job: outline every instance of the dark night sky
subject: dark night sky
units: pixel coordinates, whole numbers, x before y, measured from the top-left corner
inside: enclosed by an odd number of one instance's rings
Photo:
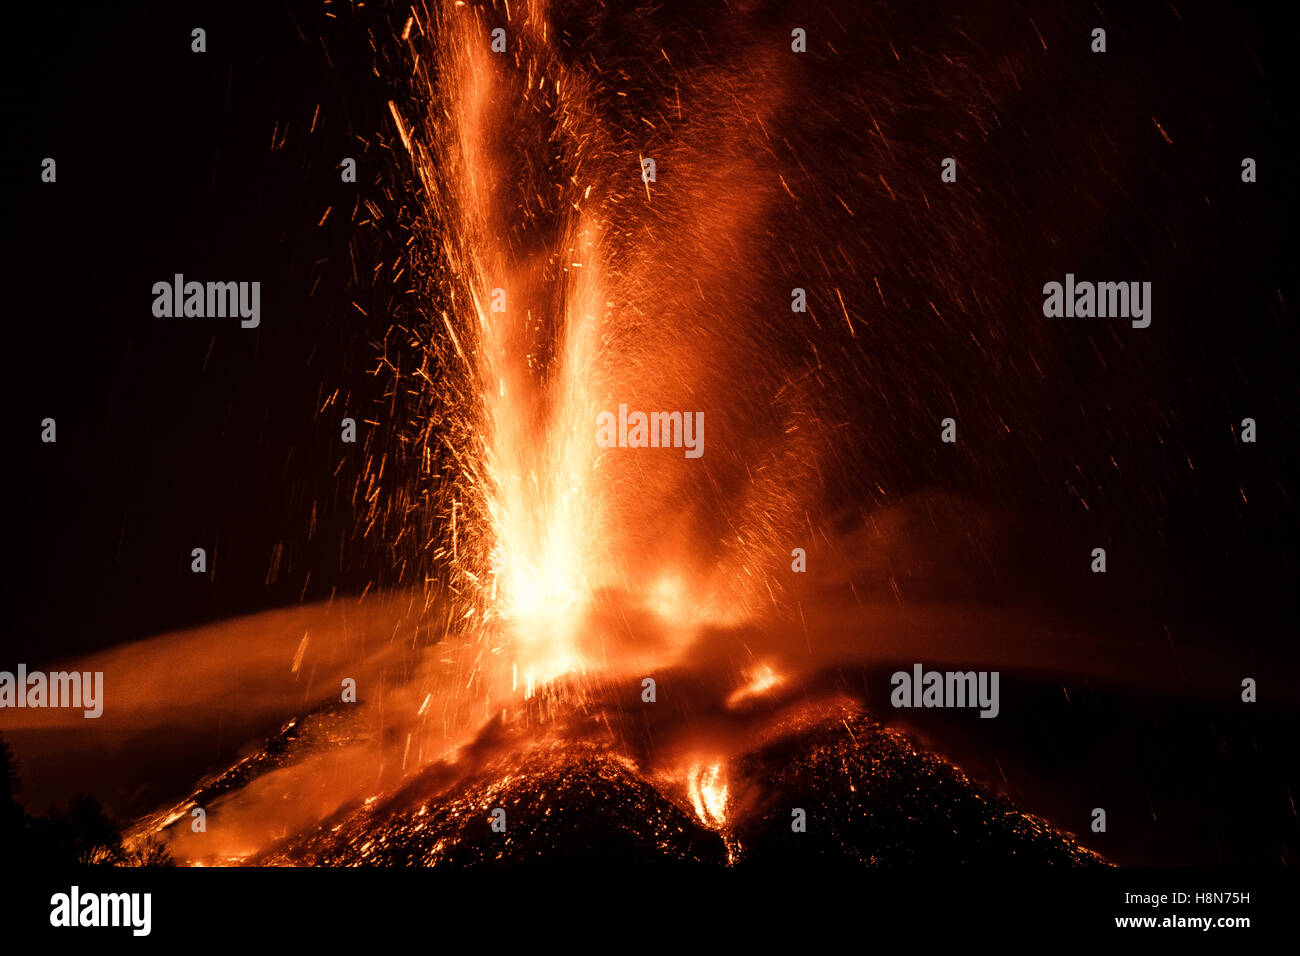
[[[386,83],[373,74],[367,28],[389,36],[405,10],[382,5],[328,19],[317,4],[153,4],[137,7],[24,5],[6,14],[4,93],[5,411],[12,429],[4,461],[12,484],[5,657],[32,662],[200,622],[364,588],[382,557],[355,548],[348,493],[357,462],[339,463],[336,425],[316,419],[324,388],[346,387],[360,420],[376,396],[371,354],[391,292],[353,283],[347,210],[356,198],[374,198],[382,157],[357,142],[391,134]],[[892,485],[907,492],[936,482],[1022,508],[1024,576],[1051,599],[1088,605],[1049,557],[1063,542],[1097,537],[1067,500],[1043,492],[1064,486],[1076,459],[1094,472],[1113,442],[1128,443],[1139,473],[1101,494],[1108,538],[1142,570],[1109,584],[1119,605],[1142,604],[1153,589],[1166,601],[1231,645],[1243,630],[1265,644],[1295,632],[1296,510],[1285,486],[1295,437],[1294,324],[1274,289],[1289,301],[1292,265],[1280,252],[1295,199],[1282,139],[1292,118],[1284,37],[1260,15],[1238,9],[1225,20],[1202,6],[1106,11],[1114,50],[1102,66],[1082,51],[1066,52],[1058,87],[1041,95],[1088,114],[1104,96],[1148,97],[1124,108],[1180,132],[1181,167],[1155,150],[1157,134],[1143,121],[1119,197],[1073,258],[1080,272],[1127,274],[1151,244],[1160,326],[1178,302],[1180,335],[1163,334],[1159,352],[1133,363],[1078,330],[1076,355],[1049,398],[1060,405],[1059,428],[1076,442],[1067,455],[1053,434],[1035,436],[1043,475],[986,481],[978,458],[937,479],[923,459],[897,455]],[[152,318],[150,286],[178,271],[195,278],[263,281],[262,327],[248,332],[231,321],[165,322]],[[966,168],[1009,177],[1011,162],[1040,190],[1054,189],[1051,155],[1027,155],[1010,139]],[[1167,446],[1141,431],[1147,404],[1182,409],[1184,436]],[[1249,413],[1261,420],[1261,444],[1247,455],[1234,446],[1229,424]],[[397,252],[393,241],[359,240],[357,271]],[[1235,179],[1240,156],[1258,156],[1262,182],[1247,190]],[[190,548],[206,546],[216,570],[210,581],[189,573]],[[334,166],[344,154],[361,159],[360,185],[342,186]],[[40,159],[58,160],[58,184],[38,183]],[[58,445],[39,443],[39,421],[58,420]],[[191,54],[189,30],[207,28],[209,53]],[[1196,276],[1176,292],[1168,277],[1181,261]],[[1201,245],[1182,251],[1159,241],[1170,231]],[[1066,261],[1044,255],[1043,276],[1061,278]],[[1116,406],[1115,420],[1099,428],[1099,395]],[[1175,474],[1185,451],[1195,452],[1197,476]],[[898,15],[894,29],[924,26],[920,12]],[[278,543],[286,544],[278,578],[266,581]],[[1043,20],[1055,39],[1074,16]],[[1216,201],[1210,214],[1191,209],[1205,193]],[[312,501],[318,502],[316,536],[306,536]],[[1249,509],[1234,501],[1237,483],[1251,495]],[[1103,371],[1095,355],[1121,359]],[[978,388],[973,372],[955,388]]]
[[[386,96],[368,69],[365,19],[329,21],[312,4],[156,4],[130,10],[122,5],[88,5],[86,12],[29,4],[7,13],[5,59],[16,75],[4,85],[7,309],[6,404],[18,422],[56,417],[59,443],[50,447],[15,437],[5,456],[13,482],[7,640],[29,659],[111,643],[239,612],[292,603],[304,592],[308,600],[362,584],[338,574],[340,541],[352,519],[333,505],[337,431],[317,424],[322,383],[339,381],[364,394],[371,342],[352,300],[370,309],[366,290],[350,289],[349,224],[338,205],[369,194],[365,163],[351,129],[367,134],[383,120]],[[151,316],[149,287],[177,271],[196,279],[261,280],[263,324],[255,331],[226,320],[161,323]],[[308,544],[303,476],[315,481],[308,498],[320,498],[318,537]],[[346,154],[363,160],[360,183],[344,188],[333,166]],[[190,573],[188,554],[206,546],[216,572],[210,580]],[[33,173],[47,154],[58,159],[58,184],[43,188]],[[279,580],[266,584],[272,551],[287,542]],[[190,53],[191,26],[208,29],[208,53]],[[329,205],[336,209],[322,229],[316,224]],[[329,37],[330,68],[318,36]]]

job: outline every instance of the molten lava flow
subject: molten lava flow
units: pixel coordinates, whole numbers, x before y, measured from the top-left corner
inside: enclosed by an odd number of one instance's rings
[[[726,822],[727,816],[729,789],[723,774],[723,767],[720,762],[695,764],[687,774],[688,792],[695,812],[702,823],[713,829],[721,829]]]

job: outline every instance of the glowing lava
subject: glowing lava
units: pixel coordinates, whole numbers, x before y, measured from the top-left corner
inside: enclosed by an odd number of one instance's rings
[[[689,796],[696,814],[702,823],[713,829],[720,829],[726,824],[727,816],[729,790],[723,772],[723,765],[719,762],[697,764],[690,769],[687,776]]]

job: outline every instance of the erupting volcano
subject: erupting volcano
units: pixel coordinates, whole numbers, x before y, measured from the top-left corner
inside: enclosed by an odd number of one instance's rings
[[[356,201],[356,284],[384,290],[392,309],[365,317],[376,402],[362,409],[345,381],[323,387],[319,420],[356,417],[362,441],[340,447],[336,496],[356,519],[347,543],[384,571],[323,601],[236,618],[99,652],[77,666],[104,673],[108,704],[94,746],[63,737],[68,763],[153,748],[176,768],[171,783],[131,792],[130,844],[164,840],[176,861],[193,865],[470,865],[598,858],[742,865],[772,861],[1105,863],[1079,840],[1100,797],[1054,762],[1024,701],[1065,708],[1092,687],[1138,681],[1152,692],[1196,696],[1215,686],[1219,658],[1191,640],[1177,647],[1136,575],[1133,601],[1102,608],[1087,556],[1098,540],[1136,567],[1144,518],[1097,531],[1096,516],[1152,498],[1137,463],[1105,443],[1053,442],[1063,434],[1137,433],[1109,415],[1144,409],[1147,361],[1118,337],[1157,331],[1121,322],[1080,332],[1045,317],[1038,289],[1075,266],[1055,258],[1076,235],[1103,234],[1125,167],[1111,151],[1066,148],[1103,121],[1050,78],[1060,33],[1020,13],[930,18],[892,5],[676,4],[628,7],[550,0],[430,0],[405,10],[371,39],[387,125],[358,138],[382,164],[377,197]],[[18,712],[14,736],[77,726],[66,713]],[[1054,161],[1003,182],[991,173],[1042,142]],[[1075,356],[1090,349],[1120,386],[1090,392]],[[1181,438],[1163,434],[1160,451],[1182,466]],[[891,705],[891,672],[917,684]],[[949,150],[960,157],[952,186],[938,171]],[[1160,309],[1178,307],[1166,282]]]
[[[207,780],[191,798],[144,821],[136,835],[172,832],[174,853],[196,863],[465,863],[593,853],[732,862],[757,845],[769,855],[810,825],[817,849],[870,861],[1024,855],[1082,862],[1092,855],[1039,821],[1014,811],[954,770],[873,721],[853,694],[829,685],[819,671],[870,637],[870,628],[814,647],[791,570],[794,547],[811,545],[824,508],[821,464],[835,435],[817,368],[817,342],[797,322],[826,323],[821,342],[857,335],[850,315],[791,314],[787,294],[758,264],[770,259],[777,200],[792,195],[772,148],[772,130],[797,100],[790,49],[769,31],[747,32],[711,57],[661,48],[634,84],[576,38],[596,34],[582,14],[538,2],[478,8],[455,3],[411,15],[401,32],[413,93],[390,105],[411,246],[408,276],[423,304],[418,328],[393,327],[381,368],[414,409],[395,449],[373,453],[366,501],[402,530],[387,546],[430,567],[430,582],[394,622],[402,678],[359,679],[359,699],[291,720],[264,751]],[[698,421],[699,454],[681,456],[628,438],[628,407],[686,410],[661,419],[664,435]],[[419,480],[406,488],[384,487],[386,453],[420,461]],[[603,410],[619,408],[620,442],[598,441]],[[210,807],[213,825],[197,835],[187,827],[193,807]],[[435,641],[416,638],[430,618],[439,622]],[[315,649],[305,637],[298,671]]]

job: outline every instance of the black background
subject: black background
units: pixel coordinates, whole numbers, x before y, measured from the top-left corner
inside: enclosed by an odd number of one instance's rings
[[[135,8],[119,4],[55,9],[33,4],[7,12],[4,100],[6,198],[4,268],[7,279],[6,405],[19,421],[57,419],[58,444],[43,445],[18,428],[4,456],[12,485],[6,647],[31,663],[211,619],[364,587],[364,573],[351,574],[341,553],[353,521],[335,502],[338,424],[320,425],[316,413],[327,393],[340,384],[365,395],[374,342],[353,302],[371,312],[369,292],[352,281],[350,209],[375,177],[353,132],[370,137],[384,122],[387,96],[370,69],[366,16],[332,20],[317,5],[155,4]],[[249,331],[230,321],[165,322],[152,318],[149,288],[178,271],[200,281],[218,278],[262,281],[262,325]],[[359,159],[359,184],[343,187],[336,166],[345,155]],[[42,190],[38,176],[45,155],[58,160],[58,183]],[[195,546],[208,550],[210,576],[191,574],[189,554]],[[208,53],[190,52],[192,26],[208,30]],[[280,577],[268,583],[273,551],[286,545]],[[307,537],[312,500],[320,500],[316,537]]]

